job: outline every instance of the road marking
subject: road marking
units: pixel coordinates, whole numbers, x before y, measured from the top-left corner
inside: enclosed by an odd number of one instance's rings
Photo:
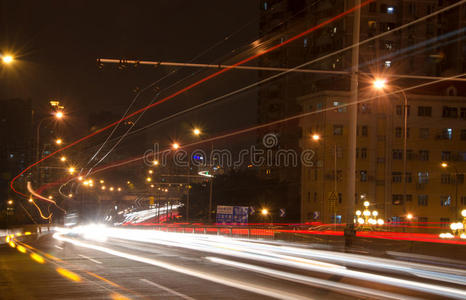
[[[63,248],[57,245],[55,245],[55,248],[62,250],[63,250]]]
[[[163,290],[168,292],[174,295],[182,298],[188,300],[194,300],[194,298],[188,296],[171,289],[161,285],[153,282],[146,279],[139,279],[142,281],[148,284],[156,287]]]
[[[77,256],[83,257],[81,258],[87,259],[93,262],[98,264],[102,264],[103,263],[99,261],[83,255],[78,254],[80,255]]]

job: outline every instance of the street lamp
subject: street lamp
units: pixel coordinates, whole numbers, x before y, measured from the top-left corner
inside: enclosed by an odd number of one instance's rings
[[[175,143],[172,144],[172,148],[175,150],[179,149],[180,145],[179,144],[175,142]]]
[[[13,200],[8,200],[7,204],[10,205],[14,204],[13,203]]]
[[[312,136],[312,140],[316,141],[320,140],[321,136],[317,134],[313,134]]]
[[[9,55],[3,55],[2,58],[2,62],[5,64],[11,64],[14,60],[13,56]]]
[[[63,117],[64,115],[62,111],[58,111],[55,113],[55,117],[58,119],[64,118]]]
[[[63,141],[61,141],[63,140],[59,138],[58,139],[57,138],[55,142],[57,145],[61,145]]]
[[[193,134],[197,136],[199,136],[201,133],[200,129],[196,128],[193,129]]]
[[[75,168],[74,167],[70,167],[69,166],[68,171],[71,175],[74,174],[75,170]]]
[[[402,94],[404,103],[404,121],[403,144],[403,196],[403,200],[406,201],[406,183],[407,185],[406,179],[407,159],[406,154],[407,156],[407,133],[408,127],[407,129],[408,105],[408,100],[406,94],[402,88],[392,85],[388,86],[394,88],[395,88]],[[373,86],[375,90],[382,91],[387,88],[386,84],[387,80],[382,78],[376,78],[373,82]]]
[[[59,159],[63,162],[65,162],[66,161],[66,157],[64,156],[63,156]]]

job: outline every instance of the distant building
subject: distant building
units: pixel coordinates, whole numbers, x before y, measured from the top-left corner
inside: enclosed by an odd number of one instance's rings
[[[404,221],[409,212],[420,222],[443,222],[454,221],[457,212],[466,206],[466,186],[464,179],[466,168],[466,97],[447,95],[447,89],[443,95],[430,95],[408,94],[408,123],[406,183],[406,197],[404,197],[403,170],[403,144],[404,120],[401,95],[382,97],[358,106],[358,116],[356,195],[356,209],[362,209],[364,199],[371,202],[371,209],[378,209],[379,215],[394,221]],[[348,197],[345,193],[348,176],[346,169],[348,164],[347,146],[348,132],[348,115],[345,107],[338,106],[349,101],[349,93],[340,91],[322,91],[301,97],[299,101],[305,112],[310,112],[323,108],[335,108],[303,119],[300,123],[303,133],[300,143],[303,149],[313,149],[316,153],[314,167],[302,167],[302,219],[306,221],[341,222]],[[315,141],[310,137],[315,134],[321,135],[320,141]],[[441,162],[446,162],[448,167],[442,168]]]
[[[404,29],[366,43],[360,47],[360,72],[375,74],[395,74],[431,76],[447,76],[464,73],[466,69],[466,48],[462,39],[466,22],[466,4]],[[345,114],[335,115],[333,111],[312,116],[298,122],[291,122],[265,130],[262,135],[270,131],[277,134],[280,148],[294,148],[298,145],[305,147],[309,141],[308,129],[312,123],[326,129],[322,134],[327,137],[334,125],[342,125],[342,135],[333,137],[325,146],[327,158],[317,161],[325,165],[314,171],[304,168],[278,168],[261,170],[266,174],[280,178],[288,178],[297,183],[302,221],[319,218],[326,221],[340,221],[339,217],[331,219],[327,208],[316,208],[312,201],[324,203],[323,197],[328,198],[327,193],[332,190],[329,172],[333,170],[334,149],[329,148],[336,139],[341,148],[348,144]],[[258,101],[258,119],[260,123],[267,123],[308,111],[312,105],[312,110],[333,106],[335,102],[349,103],[350,76],[335,74],[303,73],[289,73],[260,86]],[[290,0],[262,0],[260,4],[261,15],[260,30],[262,37],[256,44],[258,49],[281,43],[293,36],[347,10],[354,6],[354,2],[347,0],[298,1]],[[353,44],[353,14],[349,14],[289,44],[259,58],[260,66],[291,68],[319,58]],[[457,2],[452,0],[403,1],[399,0],[373,1],[361,9],[360,41],[391,30]],[[305,67],[315,70],[349,72],[351,67],[351,50],[328,57]],[[448,86],[437,86],[433,89],[427,88],[409,96],[415,108],[422,105],[422,100],[439,104]],[[391,185],[385,188],[383,198],[379,186],[363,191],[378,200],[377,205],[386,205],[392,197]],[[400,203],[384,210],[388,216],[402,216],[400,209],[409,209],[409,200],[398,201],[399,193],[395,193],[395,202]],[[375,174],[375,169],[380,170],[376,161],[388,159],[386,155],[373,153],[374,162],[367,166],[368,178],[381,178],[382,174]],[[322,172],[329,182],[324,186],[310,182],[306,172]],[[381,144],[377,140],[380,134],[374,131],[371,141],[374,145],[358,146],[361,155],[366,155]],[[451,84],[456,93],[448,98],[460,109],[461,105],[457,102],[465,99],[455,96],[466,94],[463,85]],[[360,113],[358,127],[361,135],[362,127],[375,125],[377,117],[369,117]],[[336,202],[345,203],[344,177],[337,185],[340,196],[336,194]],[[384,165],[384,180],[388,181],[400,171]],[[400,86],[410,86],[420,82],[412,79],[397,79],[396,84]],[[360,76],[360,91],[368,84],[369,76]],[[373,106],[371,116],[388,113]],[[259,78],[263,79],[277,73],[260,71]],[[340,169],[344,175],[346,166],[338,157]],[[368,163],[359,159],[357,169],[366,170],[360,164]],[[456,132],[460,130],[451,119],[442,119],[444,124],[446,120],[452,121]],[[363,125],[368,118],[375,118],[368,125]],[[428,217],[428,213],[421,210],[421,217]],[[368,184],[360,183],[358,189]],[[340,124],[335,119],[341,117]],[[337,148],[337,156],[342,155]],[[391,132],[382,135],[389,137]],[[434,198],[440,195],[432,194]],[[340,209],[337,216],[342,214]]]
[[[0,200],[8,199],[9,181],[29,165],[32,159],[32,147],[33,143],[32,134],[32,108],[30,99],[8,99],[6,100],[0,100],[0,169],[0,180],[1,184],[0,191]]]

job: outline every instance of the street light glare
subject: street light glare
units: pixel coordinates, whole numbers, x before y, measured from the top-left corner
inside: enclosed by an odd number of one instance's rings
[[[75,172],[75,168],[73,167],[69,167],[68,170],[69,173],[72,174]]]
[[[64,156],[63,156],[59,159],[63,162],[65,162],[66,161],[66,157]]]
[[[62,144],[63,140],[62,142],[62,139],[56,139],[55,143],[58,145]]]
[[[55,113],[55,117],[59,119],[60,119],[64,116],[63,112],[59,111]]]
[[[200,129],[196,128],[194,128],[193,131],[194,135],[199,136],[201,133]]]
[[[264,209],[261,210],[261,214],[263,215],[267,215],[268,214],[268,210],[264,208]]]
[[[386,80],[384,79],[376,79],[373,83],[374,88],[378,90],[384,89],[386,84]]]
[[[3,58],[2,59],[3,63],[8,64],[12,63],[14,60],[13,56],[9,55],[5,55],[1,57]]]
[[[179,149],[180,145],[177,143],[173,143],[172,146],[173,149],[175,150]]]
[[[8,205],[12,205],[13,204],[13,200],[8,200],[7,204],[8,202]]]
[[[444,168],[448,167],[448,164],[444,162],[440,164],[442,165],[441,166]]]
[[[312,135],[312,140],[316,141],[320,140],[321,137],[319,136],[321,135],[315,134]]]

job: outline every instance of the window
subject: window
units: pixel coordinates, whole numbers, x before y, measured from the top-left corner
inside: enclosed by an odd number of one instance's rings
[[[310,197],[311,199],[310,192],[307,192],[307,200],[309,204],[310,202]]]
[[[267,10],[268,8],[268,3],[266,2],[264,2],[264,10]]]
[[[374,20],[369,20],[368,22],[368,26],[370,30],[375,30],[377,25],[376,21]]]
[[[403,195],[401,194],[393,194],[392,197],[392,204],[395,205],[403,205]]]
[[[317,192],[314,192],[314,202],[317,202]]]
[[[339,112],[346,112],[347,110],[346,106],[340,107],[337,106],[342,106],[344,103],[336,101],[334,101],[333,104],[333,106],[338,107],[336,111]]]
[[[398,138],[402,137],[403,133],[403,131],[401,127],[396,127],[395,130],[395,136]]]
[[[362,131],[362,136],[366,136],[367,138],[368,134],[368,126],[363,126],[361,127]]]
[[[410,172],[406,172],[406,183],[411,183],[412,181],[412,173]]]
[[[429,151],[427,150],[420,150],[419,153],[419,159],[422,161],[428,161],[429,159]]]
[[[342,202],[342,193],[338,193],[338,203],[341,204]]]
[[[334,125],[333,128],[333,132],[334,136],[339,136],[343,135],[343,125]]]
[[[457,174],[456,177],[456,182],[459,184],[464,184],[464,174]]]
[[[429,138],[429,128],[420,128],[419,131],[419,136],[421,139],[425,139]]]
[[[457,118],[458,116],[458,108],[454,107],[452,107],[444,106],[443,108],[442,117],[447,118]]]
[[[463,108],[460,108],[460,117],[463,121],[464,120],[466,119],[466,109],[465,107],[461,107]]]
[[[443,227],[449,227],[450,225],[450,219],[448,218],[443,217],[445,218],[440,218],[440,224],[441,222],[440,226]]]
[[[441,160],[446,161],[450,161],[451,159],[451,152],[449,151],[442,151],[441,154]]]
[[[466,204],[466,196],[461,196],[461,205],[465,206]]]
[[[361,148],[361,159],[366,159],[367,157],[367,148]]]
[[[441,183],[444,184],[450,184],[451,182],[451,175],[449,174],[441,174]]]
[[[363,182],[367,182],[368,177],[367,174],[367,170],[361,170],[360,173],[360,181]]]
[[[418,195],[418,205],[421,206],[427,206],[428,204],[428,195],[424,194],[420,194],[422,195]]]
[[[343,147],[339,146],[337,146],[335,150],[336,150],[336,155],[338,159],[342,159],[343,157]]]
[[[451,206],[451,196],[449,195],[441,195],[440,198],[440,203],[442,207],[447,207]]]
[[[428,182],[429,175],[428,172],[418,172],[418,183],[421,184],[427,184]]]
[[[392,182],[395,183],[401,183],[402,181],[402,172],[392,172]]]
[[[452,133],[453,135],[452,130],[453,132],[452,128],[443,128],[440,137],[442,139],[447,139],[451,140],[452,138]]]
[[[406,152],[407,160],[411,160],[415,159],[415,153],[414,155],[413,150],[409,149],[408,148]]]
[[[460,136],[461,140],[466,140],[466,129],[462,129],[461,132]]]
[[[403,151],[399,149],[393,149],[392,152],[392,158],[395,160],[401,160],[403,157]]]
[[[403,114],[403,106],[401,105],[396,105],[396,114],[400,116],[404,115]],[[410,105],[408,105],[407,108],[407,114],[409,117],[410,113]]]
[[[387,40],[382,43],[381,44],[381,48],[389,51],[393,50],[393,48],[394,42],[392,41]]]
[[[418,116],[432,117],[432,107],[428,106],[419,106],[418,109]]]
[[[358,112],[361,113],[370,113],[371,111],[370,103],[361,103],[359,104],[358,105]]]
[[[412,198],[413,198],[411,194],[406,194],[406,202],[412,202]]]
[[[308,47],[308,38],[307,37],[303,39],[303,43],[304,47]]]

